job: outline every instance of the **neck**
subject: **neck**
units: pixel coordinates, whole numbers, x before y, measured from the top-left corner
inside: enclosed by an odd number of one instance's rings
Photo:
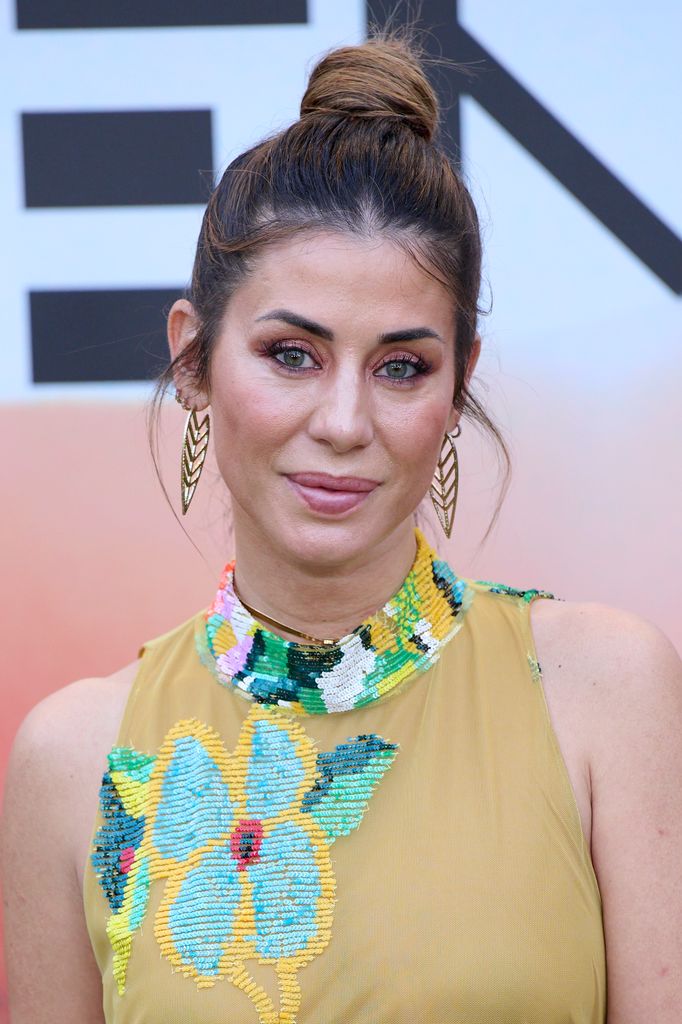
[[[346,559],[315,560],[283,550],[272,544],[272,536],[265,536],[239,513],[235,503],[234,527],[235,545],[235,584],[243,601],[279,622],[318,638],[337,638],[347,634],[386,603],[400,587],[414,562],[416,546],[412,519],[408,519],[395,531],[371,548]],[[287,639],[301,640],[297,635],[269,624],[269,629]]]

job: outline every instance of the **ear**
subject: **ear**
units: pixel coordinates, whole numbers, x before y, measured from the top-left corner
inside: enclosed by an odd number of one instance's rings
[[[473,374],[479,358],[481,350],[481,338],[479,333],[477,331],[472,347],[465,374],[465,383],[468,385]]]
[[[465,384],[468,385],[472,377],[480,355],[481,349],[481,339],[480,334],[476,333],[474,341],[465,372]],[[446,429],[448,433],[454,430],[460,419],[461,414],[453,408],[451,408]]]
[[[169,346],[171,361],[175,360],[194,338],[197,330],[197,317],[192,305],[187,299],[178,299],[173,304],[168,315],[167,324],[167,338]],[[196,384],[187,369],[177,368],[175,372],[175,387],[189,405],[198,410],[205,408],[209,403],[209,395],[203,390],[197,389]]]

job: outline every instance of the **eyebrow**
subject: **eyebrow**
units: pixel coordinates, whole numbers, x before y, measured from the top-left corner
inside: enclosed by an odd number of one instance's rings
[[[286,309],[278,309],[269,312],[257,318],[257,321],[268,320],[280,320],[330,342],[334,340],[334,335],[332,331],[316,322]],[[426,338],[434,338],[443,342],[442,336],[431,328],[424,326],[401,329],[380,334],[377,340],[381,343],[389,343],[414,341]]]

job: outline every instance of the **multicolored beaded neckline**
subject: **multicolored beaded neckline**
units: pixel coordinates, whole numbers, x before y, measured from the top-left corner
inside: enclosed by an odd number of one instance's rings
[[[220,683],[259,703],[279,705],[295,712],[311,714],[341,712],[364,706],[385,696],[412,675],[430,668],[439,658],[442,648],[462,626],[464,614],[473,599],[473,590],[463,578],[457,577],[448,563],[439,558],[419,528],[415,527],[417,550],[413,565],[398,591],[386,604],[352,631],[329,646],[286,640],[259,623],[236,596],[233,583],[235,561],[226,563],[215,599],[200,621],[195,638],[200,659]]]

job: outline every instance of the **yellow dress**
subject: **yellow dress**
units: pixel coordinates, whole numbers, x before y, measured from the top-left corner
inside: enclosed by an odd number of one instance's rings
[[[459,596],[451,630],[430,667],[404,674],[398,685],[346,710],[314,714],[293,700],[268,703],[219,680],[202,653],[208,610],[142,646],[142,658],[105,771],[82,893],[88,930],[102,978],[106,1024],[587,1024],[604,1024],[606,1009],[605,953],[600,894],[571,784],[548,714],[528,616],[532,600],[553,595],[458,578]]]

